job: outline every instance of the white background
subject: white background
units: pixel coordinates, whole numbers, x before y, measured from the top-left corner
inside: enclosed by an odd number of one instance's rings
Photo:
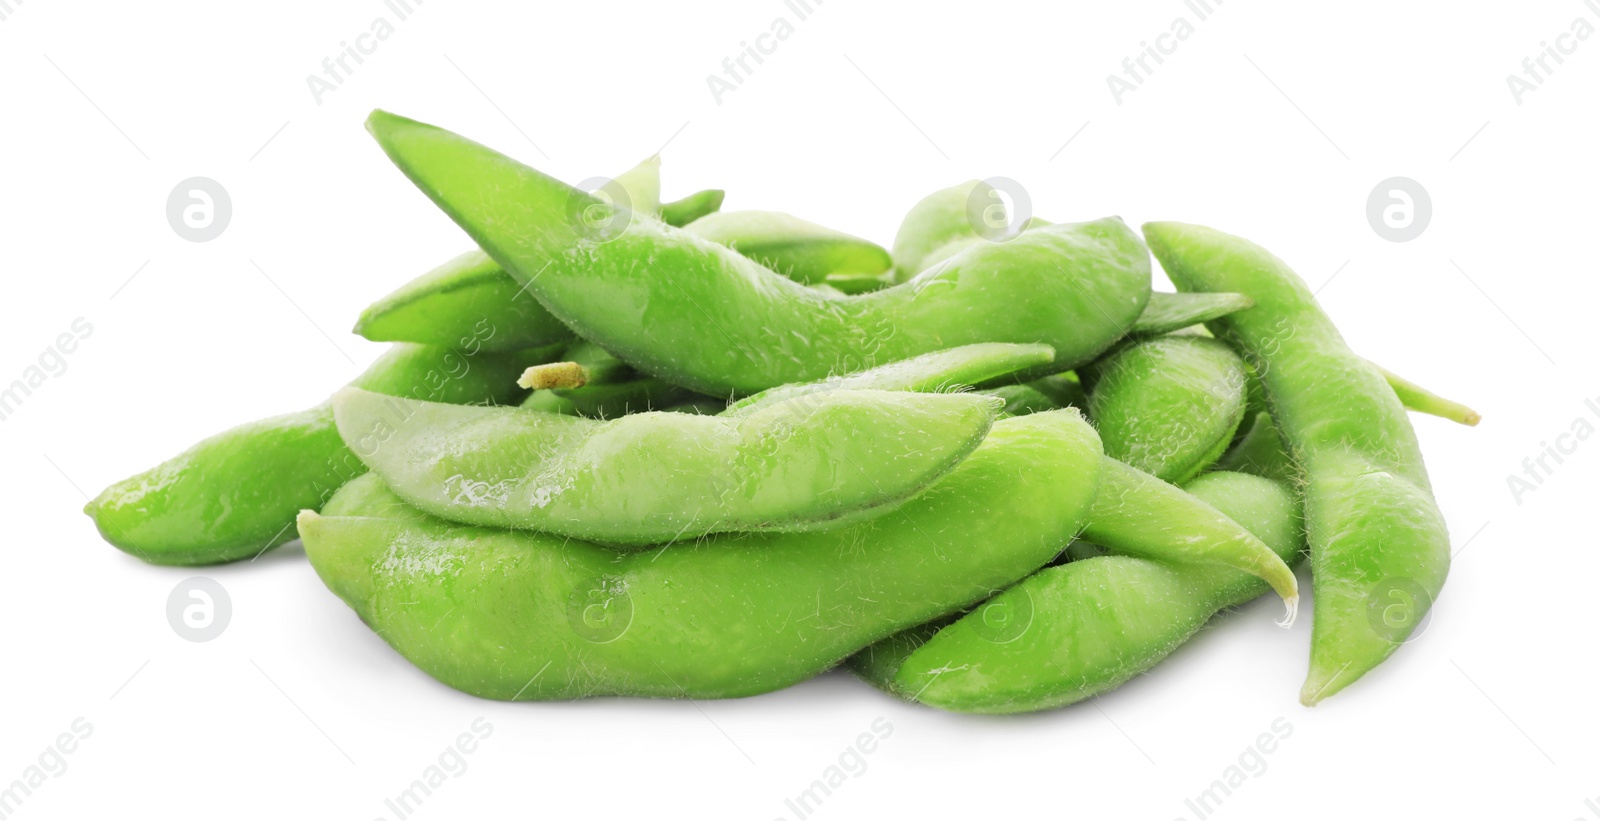
[[[495,731],[414,817],[795,818],[785,806],[881,716],[894,731],[815,818],[954,817],[1025,810],[1031,817],[1195,819],[1187,805],[1282,716],[1294,731],[1212,817],[1444,817],[1591,818],[1584,799],[1598,797],[1593,587],[1598,444],[1581,443],[1536,491],[1515,499],[1506,478],[1581,418],[1600,425],[1583,400],[1600,395],[1593,359],[1600,35],[1586,40],[1519,106],[1505,80],[1581,15],[1600,26],[1600,11],[1575,0],[1511,4],[1290,4],[1229,0],[1119,106],[1105,79],[1188,10],[1181,2],[923,4],[829,0],[719,106],[705,79],[788,9],[780,3],[427,3],[319,106],[304,79],[387,10],[379,0],[257,3],[14,0],[0,28],[0,383],[17,378],[79,316],[94,327],[67,365],[0,425],[0,482],[8,534],[0,563],[0,786],[19,776],[79,716],[94,731],[14,817],[394,818],[384,807],[481,716]],[[839,672],[770,696],[727,702],[488,703],[447,690],[407,665],[321,587],[296,544],[252,563],[201,570],[231,593],[234,619],[220,639],[196,645],[176,636],[164,615],[168,592],[196,571],[148,567],[102,543],[79,506],[102,487],[235,423],[315,404],[382,350],[345,332],[367,302],[466,246],[463,236],[392,169],[360,126],[375,105],[449,126],[571,181],[616,172],[661,149],[667,198],[712,185],[729,190],[727,208],[777,208],[888,243],[903,212],[925,192],[968,178],[1002,175],[1024,182],[1041,217],[1200,221],[1259,240],[1299,269],[1357,350],[1484,412],[1477,430],[1422,417],[1415,421],[1459,555],[1428,630],[1367,679],[1312,711],[1297,705],[1311,621],[1277,631],[1278,605],[1263,601],[1223,620],[1148,676],[1092,703],[1007,720],[964,717],[896,703]],[[217,241],[190,244],[168,227],[164,201],[180,179],[214,177],[232,194],[234,221]],[[1413,177],[1432,194],[1433,221],[1416,241],[1389,243],[1367,224],[1365,200],[1379,179]]]

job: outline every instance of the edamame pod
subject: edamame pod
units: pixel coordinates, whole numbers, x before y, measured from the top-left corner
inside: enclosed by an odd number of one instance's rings
[[[1422,620],[1443,586],[1450,560],[1449,538],[1443,517],[1435,503],[1415,435],[1399,398],[1380,374],[1352,352],[1305,284],[1286,264],[1255,243],[1205,227],[1176,223],[1149,223],[1144,230],[1153,250],[1174,283],[1184,291],[1241,292],[1254,300],[1256,307],[1214,322],[1218,334],[1240,349],[1259,372],[1272,416],[1303,474],[1306,515],[1316,593],[1310,670],[1300,698],[1310,706],[1348,686],[1393,653]]]
[[[1089,413],[1102,437],[1108,455],[1169,482],[1182,483],[1196,475],[1224,452],[1243,418],[1246,405],[1246,366],[1224,342],[1200,336],[1167,336],[1133,342],[1095,365],[1096,378],[1088,399]]]
[[[677,227],[683,227],[707,215],[719,211],[724,201],[725,191],[718,189],[705,189],[694,193],[675,201],[665,203],[661,206],[660,217],[664,223]]]
[[[879,643],[852,658],[851,667],[870,682],[893,693],[947,710],[981,713],[1013,713],[1060,707],[1105,692],[1150,669],[1193,635],[1218,611],[1249,601],[1267,589],[1259,578],[1224,568],[1191,566],[1122,556],[1100,556],[1045,568],[942,629],[918,628]],[[1243,474],[1210,473],[1192,482],[1187,489],[1261,538],[1283,562],[1296,562],[1301,544],[1300,513],[1295,495],[1279,483]]]
[[[509,274],[479,249],[473,249],[436,267],[363,310],[353,332],[373,341],[406,342],[448,346],[464,345],[469,337],[487,349],[508,351],[551,344],[573,338],[570,330],[556,319]],[[659,209],[659,158],[653,156],[606,183],[597,193],[607,202],[627,209],[625,220],[636,214],[654,217]]]
[[[353,332],[372,341],[399,341],[447,346],[458,344],[463,335],[490,334],[484,342],[492,350],[510,350],[547,345],[572,339],[572,332],[523,289],[520,284],[482,251],[473,249],[436,267],[364,309]]]
[[[620,233],[597,232],[567,215],[606,210],[603,202],[451,132],[379,111],[368,119],[369,129],[399,168],[565,324],[646,373],[709,395],[737,396],[784,384],[825,378],[847,360],[869,366],[975,342],[1043,343],[1054,347],[1061,370],[1086,362],[1122,336],[1144,308],[1150,289],[1148,252],[1120,219],[1033,228],[1004,243],[984,243],[958,255],[937,271],[895,287],[847,299],[830,298],[776,274],[730,250],[654,221],[633,221]]]
[[[156,467],[111,485],[84,507],[108,542],[151,563],[173,565],[203,565],[248,558],[295,538],[294,519],[299,510],[318,508],[338,487],[367,470],[338,437],[331,405],[324,403],[311,409],[242,425],[206,439]],[[508,354],[481,351],[471,356],[452,349],[417,345],[396,345],[350,384],[372,391],[450,403],[498,402],[513,399],[518,392],[512,380],[526,366],[557,353],[555,348]]]
[[[628,209],[639,215],[658,218],[661,209],[660,188],[660,155],[652,155],[627,171],[605,184],[593,193],[612,200],[614,205]]]
[[[1298,470],[1284,448],[1280,434],[1268,413],[1262,412],[1257,414],[1244,433],[1211,468],[1215,470],[1247,473],[1273,479],[1294,486],[1298,480]]]
[[[976,343],[906,359],[813,382],[787,385],[766,390],[730,404],[725,415],[742,415],[775,403],[818,392],[849,389],[931,392],[949,392],[985,384],[1012,374],[1046,366],[1054,360],[1054,352],[1049,346],[1001,343]]]
[[[928,486],[972,452],[991,429],[1000,401],[980,395],[841,390],[789,400],[737,418],[644,412],[604,422],[513,408],[472,408],[395,398],[347,388],[332,400],[339,431],[354,453],[404,500],[437,517],[468,524],[532,529],[611,544],[643,545],[692,539],[712,532],[816,529],[880,515]]]
[[[627,554],[548,534],[454,526],[405,512],[387,519],[393,501],[355,512],[335,500],[344,516],[301,515],[300,525],[309,559],[323,581],[404,657],[449,686],[489,699],[536,700],[615,695],[704,698],[744,696],[775,690],[815,675],[876,640],[969,606],[1042,566],[1070,540],[1095,494],[1101,457],[1094,431],[1073,411],[1062,411],[1000,421],[982,445],[945,478],[888,516],[837,530],[802,533],[725,535],[662,551]],[[372,476],[340,493],[358,493]]]
[[[1259,577],[1269,583],[1285,603],[1286,613],[1279,626],[1288,627],[1294,622],[1299,600],[1297,580],[1290,566],[1267,544],[1214,507],[1182,489],[1107,456],[1102,475],[1101,488],[1087,519],[1083,537],[1115,553],[1203,566],[1222,566]]]
[[[929,264],[928,257],[946,244],[979,238],[979,233],[971,215],[974,202],[990,206],[989,197],[995,192],[988,184],[978,180],[971,180],[932,193],[916,203],[903,219],[891,247],[896,282],[905,282],[925,270]],[[1003,222],[1004,203],[998,201],[995,207],[1001,208]]]
[[[1175,293],[1153,292],[1145,310],[1136,321],[1130,333],[1139,336],[1158,336],[1206,322],[1249,308],[1253,304],[1249,298],[1240,294],[1220,293]]]
[[[873,242],[780,212],[751,210],[715,213],[688,225],[685,230],[705,239],[728,247],[778,273],[805,284],[822,284],[831,274],[862,275],[882,275],[891,265],[889,252]]]

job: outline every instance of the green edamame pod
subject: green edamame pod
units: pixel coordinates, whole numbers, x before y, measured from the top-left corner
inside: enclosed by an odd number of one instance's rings
[[[464,407],[390,397],[346,388],[332,400],[339,432],[355,454],[403,499],[431,515],[468,524],[532,529],[610,544],[643,545],[692,539],[712,532],[815,529],[881,514],[919,492],[967,457],[989,432],[1000,402],[980,395],[844,391],[801,397],[735,418],[645,412],[605,422],[511,408]]]
[[[357,334],[373,341],[399,341],[448,346],[458,344],[464,335],[490,334],[484,342],[491,350],[512,350],[558,343],[572,338],[572,332],[552,315],[511,276],[483,252],[475,249],[441,264],[364,309],[353,330]]]
[[[766,390],[730,404],[725,415],[742,415],[775,403],[814,393],[838,390],[874,390],[936,392],[948,392],[986,384],[1015,373],[1045,366],[1054,360],[1054,352],[1049,346],[1000,343],[976,343],[906,359],[813,382],[786,385]]]
[[[1158,336],[1213,320],[1251,307],[1252,301],[1243,295],[1226,293],[1176,293],[1152,292],[1149,302],[1129,333],[1138,336]]]
[[[947,710],[981,713],[1016,713],[1064,706],[1107,691],[1147,671],[1194,635],[1216,612],[1252,600],[1268,588],[1259,578],[1224,568],[1190,566],[1123,556],[1098,556],[1043,569],[947,626],[935,630],[923,626],[875,644],[852,659],[851,667],[870,682],[893,693]],[[1254,533],[1285,562],[1296,562],[1302,541],[1299,505],[1293,493],[1277,482],[1242,474],[1210,473],[1192,482],[1186,489]]]
[[[661,206],[660,217],[666,224],[678,227],[683,227],[705,216],[719,211],[724,201],[725,191],[718,189],[705,189],[694,193],[675,201],[665,203]]]
[[[805,284],[821,284],[832,274],[861,275],[882,275],[891,265],[889,252],[873,242],[780,212],[753,211],[716,212],[692,223],[685,230],[705,239],[728,247],[778,273]]]
[[[342,517],[302,514],[300,525],[309,558],[322,580],[404,657],[449,686],[486,698],[536,700],[618,695],[703,698],[744,696],[774,690],[815,675],[878,639],[967,607],[1045,564],[1071,539],[1096,490],[1101,456],[1093,430],[1074,412],[1064,411],[1000,421],[978,449],[938,483],[890,515],[841,529],[820,532],[716,536],[669,550],[627,554],[548,534],[454,526],[397,509],[392,501],[356,511],[336,498]],[[340,493],[360,493],[369,476]]]
[[[1435,502],[1417,441],[1403,406],[1383,377],[1350,350],[1305,283],[1283,262],[1255,243],[1205,227],[1175,223],[1150,223],[1144,228],[1151,247],[1174,283],[1184,291],[1239,292],[1253,298],[1255,307],[1214,322],[1216,333],[1244,352],[1260,375],[1273,418],[1303,474],[1307,524],[1316,594],[1310,671],[1300,696],[1310,706],[1346,687],[1392,654],[1410,635],[1437,597],[1449,569],[1450,547],[1445,522]]]
[[[149,562],[173,565],[214,564],[250,557],[295,538],[294,519],[299,510],[318,508],[338,487],[367,470],[338,437],[331,405],[324,403],[308,410],[245,424],[206,439],[156,467],[112,485],[84,507],[108,542]],[[518,392],[513,381],[523,368],[557,352],[555,348],[508,354],[481,351],[471,356],[452,349],[415,345],[396,345],[350,384],[386,394],[455,403],[510,401]]]
[[[1221,341],[1199,336],[1167,336],[1133,342],[1095,365],[1096,379],[1088,399],[1089,413],[1102,437],[1108,455],[1169,482],[1184,483],[1222,455],[1244,417],[1246,402],[1246,370],[1243,360]]]
[[[960,614],[944,617],[910,628],[873,643],[849,658],[846,664],[857,677],[883,691],[908,700],[914,700],[909,695],[898,691],[894,683],[895,675],[913,653],[942,630],[960,618]],[[998,614],[1005,618],[1011,614]]]
[[[1211,468],[1218,471],[1242,472],[1280,481],[1293,486],[1298,482],[1298,470],[1284,448],[1280,434],[1268,413],[1263,412],[1256,414],[1246,431]]]
[[[1257,576],[1268,582],[1284,601],[1287,613],[1280,626],[1288,627],[1294,622],[1299,600],[1297,580],[1290,566],[1268,544],[1213,507],[1186,491],[1107,456],[1099,492],[1089,514],[1083,537],[1115,553],[1202,566],[1220,566]]]
[[[509,274],[479,249],[473,249],[431,270],[363,310],[353,332],[373,341],[406,342],[448,346],[464,345],[467,338],[477,339],[486,349],[505,351],[536,347],[572,339],[572,332],[554,317]],[[634,213],[653,217],[659,209],[659,157],[651,157],[603,186],[600,193],[606,201],[629,209]]]
[[[988,206],[988,195],[994,191],[988,184],[978,180],[971,180],[932,193],[916,203],[903,219],[891,247],[896,282],[905,282],[928,268],[928,257],[941,247],[953,242],[974,239],[980,236],[971,214],[975,200]],[[1004,210],[1003,201],[996,206]]]
[[[660,155],[653,155],[615,178],[594,193],[616,198],[612,204],[630,210],[637,214],[658,218],[661,209],[660,188]]]
[[[603,202],[448,131],[379,111],[371,115],[367,126],[399,168],[565,324],[644,372],[712,396],[739,396],[778,385],[825,378],[847,360],[870,366],[974,342],[1043,343],[1054,347],[1061,370],[1083,363],[1121,338],[1145,306],[1150,286],[1148,253],[1136,235],[1118,219],[1036,228],[1003,243],[980,243],[921,279],[848,299],[830,298],[791,281],[729,250],[655,221],[631,221],[621,233],[599,232],[567,216],[573,211],[604,213]]]

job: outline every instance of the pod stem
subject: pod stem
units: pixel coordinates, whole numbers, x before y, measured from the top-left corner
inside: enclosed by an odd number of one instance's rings
[[[528,367],[516,383],[521,387],[534,390],[565,389],[580,388],[587,384],[590,377],[587,369],[575,362],[568,361],[542,364]]]
[[[1398,375],[1375,363],[1370,363],[1386,380],[1404,407],[1410,410],[1446,419],[1467,426],[1476,426],[1481,420],[1481,415],[1470,407],[1438,395]]]

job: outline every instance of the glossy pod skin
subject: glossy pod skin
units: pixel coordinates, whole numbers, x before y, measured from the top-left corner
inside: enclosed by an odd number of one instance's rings
[[[736,418],[667,413],[640,413],[604,422],[513,408],[465,407],[401,399],[347,388],[332,401],[339,431],[356,455],[403,499],[429,514],[465,524],[530,529],[610,544],[639,546],[690,540],[713,532],[818,529],[884,514],[942,477],[976,449],[994,422],[999,400],[972,394],[926,394],[874,391],[838,391],[793,399]]]
[[[891,265],[889,252],[873,242],[780,212],[752,211],[722,212],[709,215],[688,225],[685,230],[709,241],[723,245],[776,272],[804,284],[822,283],[832,274],[873,275],[885,273]]]
[[[340,493],[368,495],[366,503],[330,504],[341,516],[302,515],[300,524],[308,556],[321,579],[402,655],[445,684],[484,698],[540,700],[609,695],[705,698],[745,696],[779,689],[822,672],[873,641],[971,605],[1047,563],[1075,533],[1096,491],[1101,454],[1093,430],[1072,411],[1000,421],[982,445],[945,478],[892,514],[846,528],[822,532],[716,536],[663,551],[627,554],[548,534],[447,525],[381,499],[368,476]]]
[[[249,423],[212,436],[156,467],[109,486],[84,508],[108,542],[151,563],[174,565],[204,565],[249,558],[296,537],[294,518],[301,509],[316,509],[344,483],[367,469],[345,446],[336,429],[331,405],[324,403],[308,410]],[[350,384],[367,390],[448,403],[502,402],[516,398],[515,377],[522,369],[556,353],[555,348],[500,355],[483,351],[470,356],[451,349],[417,345],[396,345]]]
[[[1181,485],[1223,454],[1244,416],[1246,407],[1246,368],[1242,359],[1221,341],[1204,337],[1175,335],[1138,341],[1121,349],[1095,364],[1096,377],[1088,399],[1088,411],[1103,439],[1107,454],[1164,480]]]
[[[1118,219],[1032,229],[1005,243],[980,243],[939,268],[902,285],[850,298],[829,297],[787,279],[723,247],[656,222],[639,220],[613,236],[568,217],[571,208],[588,213],[605,206],[586,194],[450,132],[379,111],[370,116],[367,126],[399,168],[564,323],[646,373],[709,395],[735,397],[783,384],[825,378],[847,361],[869,366],[974,342],[1042,343],[1054,347],[1060,370],[1087,361],[1122,337],[1144,308],[1150,291],[1149,255],[1137,235]]]
[[[1260,375],[1269,411],[1301,471],[1316,596],[1310,670],[1300,697],[1310,706],[1346,687],[1392,654],[1413,631],[1440,592],[1449,568],[1450,548],[1445,523],[1435,502],[1416,438],[1401,402],[1376,369],[1352,353],[1307,286],[1285,263],[1254,243],[1208,228],[1177,223],[1146,224],[1145,233],[1168,275],[1182,291],[1240,292],[1254,299],[1255,307],[1215,322],[1214,331],[1242,351]]]
[[[1147,671],[1194,635],[1218,611],[1241,604],[1263,594],[1268,587],[1256,577],[1224,568],[1191,566],[1123,556],[1096,556],[1041,570],[947,626],[924,626],[876,644],[851,660],[852,668],[867,681],[898,695],[947,710],[981,713],[1016,713],[1064,706],[1107,691]],[[1300,512],[1295,495],[1282,484],[1255,476],[1218,472],[1197,479],[1185,489],[1256,534],[1286,563],[1296,563],[1302,542]]]

